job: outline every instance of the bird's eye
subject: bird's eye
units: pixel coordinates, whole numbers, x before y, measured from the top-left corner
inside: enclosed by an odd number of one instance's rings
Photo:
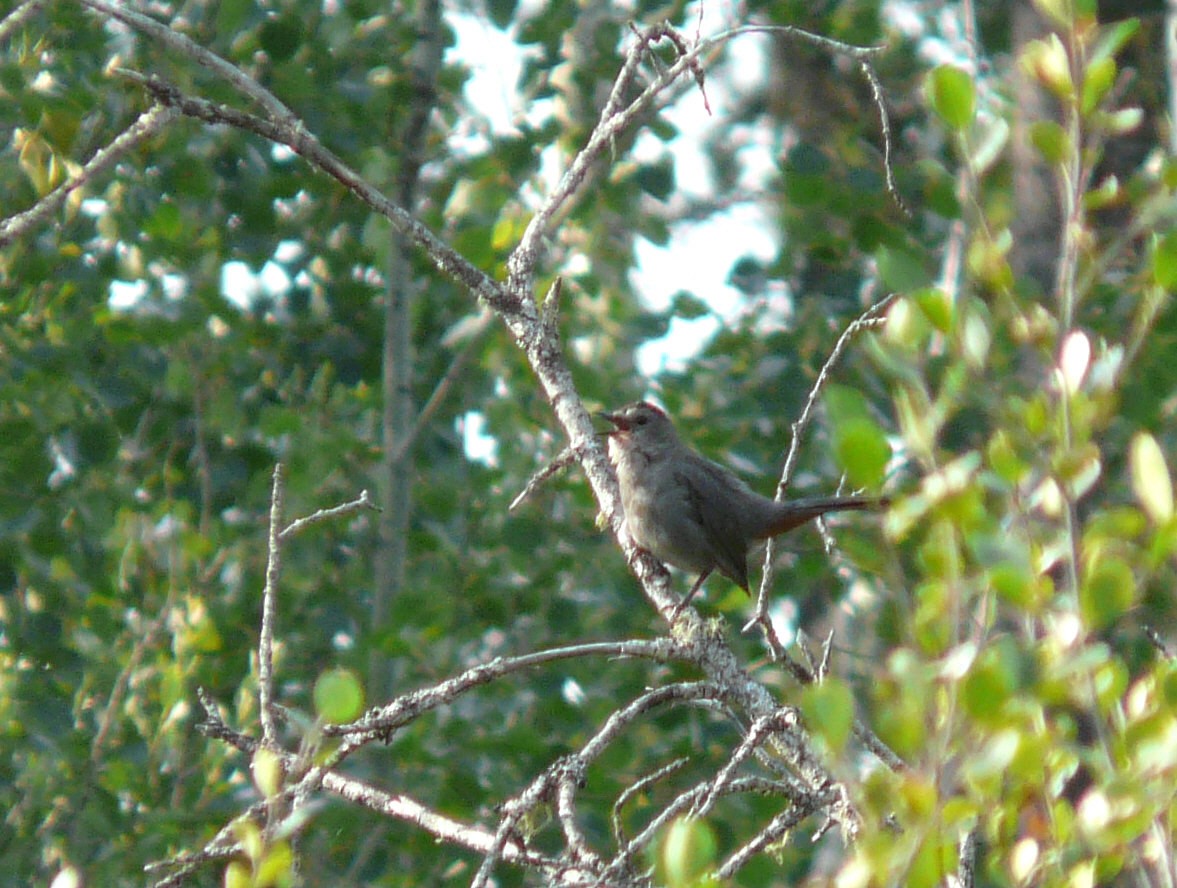
[[[635,418],[634,422],[638,425],[644,425],[648,420],[648,416],[644,414],[638,414]]]

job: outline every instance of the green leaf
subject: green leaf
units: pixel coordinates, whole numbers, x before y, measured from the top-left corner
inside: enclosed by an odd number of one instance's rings
[[[354,720],[361,713],[364,703],[364,694],[362,685],[355,673],[345,668],[337,668],[321,673],[314,686],[313,697],[316,714],[327,723],[338,724]]]
[[[834,751],[843,749],[850,735],[855,713],[855,703],[853,695],[848,686],[836,679],[828,677],[819,683],[805,686],[801,700],[801,709],[808,727],[827,742]]]
[[[907,292],[925,287],[932,281],[920,255],[904,247],[889,247],[883,246],[875,253],[880,277],[886,289],[901,292]]]
[[[659,861],[662,866],[665,884],[673,888],[694,888],[700,884],[700,880],[714,865],[718,849],[718,842],[712,829],[704,820],[688,817],[680,817],[669,826],[659,847]]]
[[[1048,120],[1039,120],[1033,122],[1030,127],[1030,140],[1044,160],[1051,164],[1061,164],[1069,157],[1071,149],[1070,139],[1061,125],[1054,121]]]
[[[261,794],[266,798],[273,798],[281,791],[283,782],[283,769],[281,760],[275,752],[264,747],[259,747],[252,756],[251,769],[254,782]]]
[[[1117,72],[1116,64],[1113,58],[1107,57],[1089,65],[1086,71],[1083,83],[1081,109],[1084,114],[1090,114],[1100,103],[1114,84]]]
[[[171,242],[179,240],[183,236],[185,229],[185,224],[178,207],[172,201],[163,201],[156,208],[152,215],[145,221],[143,229],[145,234]]]
[[[1032,609],[1034,605],[1034,578],[1024,565],[1006,562],[993,567],[989,572],[989,585],[1004,599],[1016,607],[1026,610]]]
[[[1139,128],[1144,119],[1143,109],[1139,107],[1127,107],[1111,112],[1100,112],[1093,116],[1094,125],[1103,128],[1109,135],[1120,136],[1132,132]]]
[[[490,0],[487,5],[487,11],[493,23],[500,29],[506,30],[512,22],[518,4],[517,0]]]
[[[831,422],[834,426],[869,416],[869,407],[865,396],[856,388],[849,386],[833,383],[826,387],[824,398],[827,411]]]
[[[266,852],[256,868],[255,885],[260,886],[278,886],[294,884],[294,858],[292,850],[286,841],[278,842],[267,848]]]
[[[1030,41],[1023,50],[1019,59],[1019,64],[1025,72],[1037,80],[1063,101],[1069,101],[1074,95],[1075,91],[1066,49],[1056,33],[1044,39]]]
[[[1095,63],[1107,58],[1114,57],[1140,29],[1140,20],[1136,18],[1128,18],[1102,28],[1100,35],[1089,55],[1089,63]]]
[[[941,288],[930,287],[921,289],[911,294],[911,297],[934,327],[941,332],[946,333],[952,329],[954,314],[954,307],[951,295]]]
[[[1073,23],[1073,8],[1070,0],[1033,0],[1033,4],[1041,14],[1061,29],[1069,30]]]
[[[711,311],[710,306],[692,293],[685,291],[679,291],[672,298],[670,313],[676,317],[688,320],[692,320],[709,315]]]
[[[1011,639],[1006,638],[984,652],[976,661],[966,677],[961,690],[965,706],[969,713],[982,722],[993,724],[999,723],[1009,701],[1019,689],[1021,684],[1019,675],[1022,663],[1022,655]]]
[[[233,860],[225,869],[222,881],[224,888],[254,888],[255,884],[251,868],[245,861]]]
[[[1131,607],[1136,596],[1136,585],[1133,573],[1129,565],[1116,558],[1106,558],[1097,563],[1087,574],[1080,592],[1080,611],[1086,625],[1095,631],[1110,625]]]
[[[1153,276],[1157,284],[1169,292],[1177,291],[1177,230],[1171,230],[1162,237],[1154,240],[1152,260]]]
[[[1083,205],[1086,210],[1091,211],[1098,210],[1111,205],[1118,201],[1124,192],[1116,175],[1109,175],[1102,181],[1098,187],[1087,192],[1083,197]]]
[[[928,79],[928,93],[933,109],[950,128],[959,131],[966,129],[971,124],[975,111],[976,95],[972,78],[967,72],[955,66],[941,65],[931,72]]]
[[[217,5],[216,26],[220,33],[234,33],[240,30],[246,19],[247,14],[255,8],[255,4],[247,0],[223,0]]]
[[[675,173],[673,159],[667,158],[656,163],[650,164],[644,164],[639,167],[635,178],[638,185],[642,190],[659,200],[664,201],[673,193],[675,186]]]
[[[1140,432],[1132,439],[1130,450],[1130,461],[1133,490],[1139,502],[1155,523],[1165,525],[1173,516],[1173,489],[1172,480],[1163,453],[1155,438],[1151,434]]]
[[[259,31],[258,39],[261,46],[275,63],[279,63],[290,59],[301,45],[304,38],[304,26],[301,19],[293,14],[266,20]]]
[[[851,487],[877,489],[883,482],[887,465],[891,457],[891,447],[883,431],[869,417],[863,416],[840,424],[835,429],[835,447],[838,464],[845,471]]]
[[[830,163],[822,151],[809,143],[800,142],[790,150],[787,157],[786,173],[789,175],[820,176],[828,175]]]

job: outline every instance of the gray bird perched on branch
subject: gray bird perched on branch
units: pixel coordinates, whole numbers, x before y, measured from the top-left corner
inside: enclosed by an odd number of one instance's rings
[[[642,401],[600,415],[614,426],[607,434],[609,456],[617,472],[628,531],[636,544],[661,560],[699,577],[674,613],[685,608],[711,573],[716,569],[750,594],[747,561],[748,552],[757,542],[782,534],[828,512],[883,508],[888,500],[863,496],[831,496],[779,502],[757,494],[727,469],[701,456],[680,439],[668,415],[656,405]]]

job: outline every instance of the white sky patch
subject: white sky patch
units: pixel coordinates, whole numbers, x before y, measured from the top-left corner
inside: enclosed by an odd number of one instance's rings
[[[189,282],[187,277],[178,273],[164,273],[160,278],[160,287],[166,299],[172,302],[177,302],[182,300],[187,296]]]
[[[221,293],[228,301],[243,311],[250,311],[256,299],[261,294],[261,285],[258,279],[246,263],[236,260],[225,263],[221,270]]]
[[[702,221],[676,224],[666,247],[640,240],[636,246],[636,266],[629,277],[635,295],[655,310],[665,310],[679,291],[690,292],[712,308],[712,315],[693,319],[673,319],[665,337],[645,344],[637,355],[638,368],[646,377],[685,364],[737,313],[747,297],[726,282],[735,262],[749,256],[768,263],[778,252],[774,225],[761,207],[744,202]],[[699,90],[691,88],[662,113],[675,125],[680,135],[666,144],[648,132],[639,134],[632,157],[639,162],[654,162],[669,152],[674,159],[678,198],[710,198],[716,191],[704,142],[709,134],[730,126],[728,111],[736,98],[763,79],[768,62],[768,37],[745,35],[724,61],[707,71],[707,98],[713,112],[709,116]],[[446,18],[457,37],[447,61],[460,61],[472,74],[464,87],[467,100],[485,122],[472,121],[453,134],[449,143],[459,152],[487,150],[487,133],[512,133],[522,117],[537,123],[551,114],[551,99],[528,104],[517,88],[527,51],[514,42],[516,28],[502,31],[478,17],[452,14]],[[777,149],[770,131],[744,126],[739,133],[740,188],[750,194],[765,193],[768,182],[778,174]],[[706,38],[737,24],[738,10],[708,5],[700,19],[697,5],[692,5],[684,17],[686,39]],[[494,461],[494,440],[486,434],[482,415],[472,412],[460,423],[467,454],[473,459]],[[541,156],[540,193],[525,195],[530,206],[538,205],[562,175],[569,158],[550,145]],[[522,11],[517,21],[543,12],[538,3],[535,10]]]
[[[304,246],[301,242],[289,239],[280,242],[274,253],[274,260],[281,263],[289,263],[294,261],[303,255],[304,251]]]
[[[655,310],[665,310],[678,291],[690,292],[710,306],[714,314],[690,320],[674,318],[664,338],[648,342],[639,348],[636,358],[639,371],[648,378],[665,369],[681,369],[721,327],[722,323],[736,316],[746,297],[726,281],[733,265],[741,257],[750,255],[767,262],[775,255],[777,247],[768,223],[759,207],[743,203],[704,222],[678,226],[669,244],[664,247],[642,240],[636,246],[637,266],[631,275],[631,282],[645,303]]]
[[[456,420],[458,430],[462,437],[464,452],[469,459],[480,462],[492,467],[497,465],[498,440],[486,432],[487,426],[485,416],[480,412],[471,410]]]
[[[113,311],[130,311],[137,307],[142,299],[146,297],[148,290],[147,282],[143,279],[130,282],[116,280],[111,283],[108,304]]]
[[[290,276],[281,265],[273,261],[267,261],[258,276],[259,283],[263,291],[270,296],[276,298],[284,297],[290,290],[292,283]]]
[[[514,122],[523,112],[518,91],[518,83],[522,71],[525,50],[515,43],[515,28],[503,32],[481,17],[462,14],[451,14],[446,19],[456,36],[455,44],[447,53],[446,63],[461,63],[472,73],[464,87],[464,93],[471,107],[476,108],[489,123],[492,133],[509,133],[517,131]]]

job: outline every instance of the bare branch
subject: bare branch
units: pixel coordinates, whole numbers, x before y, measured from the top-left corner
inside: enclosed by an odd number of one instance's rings
[[[977,830],[974,826],[961,837],[958,848],[958,868],[957,873],[948,877],[945,881],[947,888],[974,888],[975,882],[976,855],[977,845]]]
[[[258,682],[259,686],[259,705],[262,730],[262,744],[271,748],[277,747],[273,666],[273,639],[276,619],[277,593],[281,570],[281,547],[280,536],[284,499],[283,465],[277,462],[274,469],[271,500],[268,542],[268,557],[263,594],[263,605],[259,646]]]
[[[802,437],[810,422],[819,397],[832,374],[832,370],[853,339],[864,330],[878,326],[882,321],[882,313],[897,297],[898,293],[890,293],[872,305],[857,318],[848,325],[839,337],[811,387],[801,414],[791,427],[792,437],[777,489],[776,498],[782,500],[791,480],[799,454]],[[755,624],[766,625],[770,622],[767,616],[768,594],[774,579],[774,542],[769,539],[764,557],[762,577],[758,592],[756,608],[753,618],[743,627],[745,632]]]
[[[396,441],[396,448],[392,455],[394,461],[401,459],[413,445],[436,411],[440,406],[470,359],[481,340],[482,334],[489,329],[495,318],[495,314],[485,310],[478,315],[470,329],[466,331],[467,338],[414,420],[409,430]]]
[[[142,84],[160,104],[174,108],[184,115],[210,123],[226,125],[251,132],[275,143],[286,145],[314,166],[336,179],[362,201],[388,220],[423,250],[437,269],[466,287],[474,295],[496,309],[508,324],[517,327],[526,319],[534,317],[534,304],[529,309],[510,299],[496,282],[441,240],[403,208],[388,198],[324,146],[297,121],[290,123],[272,121],[223,105],[186,96],[160,77],[146,76],[123,70],[123,74]]]
[[[608,656],[644,658],[664,662],[681,657],[677,643],[664,639],[593,643],[553,649],[515,657],[501,658],[473,667],[460,675],[434,686],[404,695],[367,713],[357,721],[347,725],[331,725],[324,728],[325,735],[345,738],[345,748],[352,748],[372,738],[387,738],[394,731],[423,713],[451,701],[471,688],[486,684],[505,675],[551,662],[588,656]]]
[[[756,836],[734,852],[720,867],[716,872],[719,879],[724,880],[730,879],[737,872],[754,856],[760,853],[769,845],[779,840],[815,811],[815,807],[808,798],[791,804],[785,811],[778,815]]]
[[[349,777],[328,771],[321,775],[321,785],[324,790],[375,812],[414,824],[442,841],[449,841],[477,852],[489,853],[495,840],[494,834],[484,828],[465,824],[437,813],[404,794],[390,793]],[[500,852],[504,860],[540,866],[555,866],[551,860],[527,849],[523,843],[508,838]]]
[[[575,818],[574,791],[582,784],[585,769],[629,723],[653,709],[670,703],[722,698],[722,690],[707,681],[675,684],[650,690],[610,716],[598,732],[584,745],[579,753],[563,758],[538,776],[521,795],[503,805],[504,817],[495,835],[505,837],[514,833],[520,821],[542,802],[554,802],[559,819],[574,860],[600,871],[601,861],[591,849]],[[485,858],[472,886],[487,886],[498,856],[492,852]]]
[[[736,771],[766,739],[771,733],[785,726],[784,711],[759,717],[746,734],[744,739],[712,782],[692,810],[694,816],[703,817],[708,814],[717,797],[732,780]],[[795,721],[796,717],[794,713],[791,718]]]
[[[6,41],[14,31],[46,4],[48,0],[25,0],[0,21],[0,43]]]
[[[295,520],[282,530],[278,538],[282,542],[312,525],[327,520],[337,518],[364,509],[379,511],[379,507],[371,500],[367,490],[363,490],[357,499],[332,507],[318,510],[310,515]]]
[[[508,507],[508,511],[513,511],[525,500],[542,484],[551,477],[578,461],[579,455],[577,449],[570,447],[565,447],[550,461],[534,474],[530,478],[524,488],[511,502]]]
[[[173,51],[208,69],[231,84],[240,92],[262,107],[273,121],[289,126],[300,126],[292,111],[274,95],[238,68],[192,40],[182,33],[152,18],[124,5],[115,5],[99,0],[79,0],[82,4],[147,35]]]
[[[156,105],[138,117],[134,123],[120,134],[107,146],[99,151],[81,169],[76,175],[70,177],[38,201],[35,205],[0,222],[0,247],[4,247],[46,223],[49,217],[60,209],[73,193],[113,166],[118,160],[157,134],[178,117],[175,110]]]
[[[679,770],[689,762],[689,758],[683,757],[659,768],[652,773],[641,778],[623,790],[613,805],[612,822],[615,841],[619,846],[625,844],[624,830],[621,821],[621,811],[632,797],[649,789],[653,784]]]
[[[197,730],[206,736],[226,743],[249,755],[253,754],[259,746],[258,741],[252,737],[234,730],[227,725],[221,716],[213,699],[203,687],[197,687],[197,694],[205,714],[205,721],[196,725]]]

